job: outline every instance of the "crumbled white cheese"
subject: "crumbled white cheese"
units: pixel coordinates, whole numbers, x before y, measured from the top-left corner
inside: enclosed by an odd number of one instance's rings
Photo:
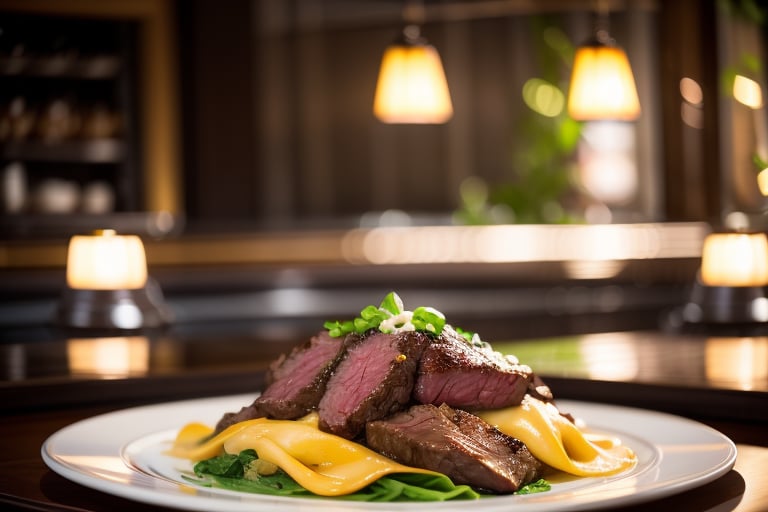
[[[382,321],[379,328],[382,332],[397,334],[397,333],[415,331],[415,327],[412,322],[413,312],[409,311],[402,311],[401,313],[392,316]]]

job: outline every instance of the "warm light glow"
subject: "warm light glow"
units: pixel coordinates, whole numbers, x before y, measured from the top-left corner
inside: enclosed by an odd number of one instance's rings
[[[636,224],[628,225],[509,225],[384,227],[349,231],[342,242],[342,250],[349,263],[382,264],[489,263],[596,261],[593,267],[616,268],[611,262],[637,259],[694,257],[701,254],[701,241],[704,237],[703,224],[701,229],[672,223],[664,226]]]
[[[638,188],[638,180],[634,161],[626,155],[615,152],[599,152],[595,151],[581,161],[580,176],[583,184],[593,197],[608,204],[624,204],[633,199]]]
[[[149,340],[145,336],[67,339],[67,357],[69,370],[72,375],[95,375],[105,378],[111,378],[126,377],[132,375],[144,375],[148,372],[149,364]]]
[[[594,380],[623,381],[630,381],[636,378],[639,372],[637,349],[630,335],[623,333],[613,333],[600,336],[593,336],[585,338],[579,348],[581,359],[587,367],[589,377]]]
[[[70,238],[67,262],[67,283],[70,288],[93,290],[122,290],[143,288],[147,280],[146,258],[143,245],[139,237],[134,235],[119,236],[112,230],[100,230],[89,236],[78,235]]]
[[[452,104],[440,56],[434,47],[428,44],[403,42],[389,46],[386,50],[382,59],[376,90],[374,104],[374,115],[384,123],[418,123],[431,124],[445,123],[452,117],[453,111]]]
[[[755,382],[764,382],[768,376],[768,338],[764,337],[723,337],[706,339],[705,352],[706,379],[716,385],[735,385],[738,389],[747,390],[755,389]]]
[[[768,168],[761,171],[757,176],[757,180],[760,191],[763,196],[768,196]]]
[[[744,233],[719,233],[710,235],[705,239],[702,257],[701,279],[704,284],[711,286],[763,286],[768,285],[768,240],[763,233],[750,234]]]
[[[615,260],[575,260],[563,262],[563,269],[566,275],[571,279],[586,279],[590,280],[601,279],[609,279],[614,277],[621,273],[626,266],[625,261]]]
[[[760,109],[763,105],[763,101],[761,87],[757,82],[741,75],[736,75],[733,86],[733,94],[735,99],[739,102],[752,109]]]
[[[577,49],[575,57],[568,98],[568,112],[575,120],[614,120],[629,121],[637,119],[641,110],[632,71],[625,52],[619,47],[608,45],[597,44],[583,46]]]
[[[636,164],[634,160],[635,148],[635,126],[631,124],[604,121],[585,123],[582,134],[583,138],[579,148],[579,175],[582,184],[593,197],[606,204],[625,204],[636,196],[639,185]]]
[[[685,77],[680,80],[679,86],[681,95],[686,102],[692,105],[701,105],[703,102],[703,90],[697,81],[688,77]]]
[[[680,113],[682,121],[687,125],[696,129],[702,129],[704,124],[703,99],[704,101],[703,90],[698,82],[689,77],[685,77],[680,80],[679,87],[682,100]]]
[[[680,111],[681,120],[687,125],[695,129],[702,129],[704,125],[704,112],[700,105],[695,105],[682,101]]]

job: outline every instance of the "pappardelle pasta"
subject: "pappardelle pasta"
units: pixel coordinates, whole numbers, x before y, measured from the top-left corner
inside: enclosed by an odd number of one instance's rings
[[[253,403],[237,413],[226,413],[215,427],[193,422],[180,430],[168,454],[195,462],[195,474],[211,485],[225,481],[238,490],[249,490],[241,481],[264,480],[252,491],[372,500],[433,500],[477,498],[483,494],[535,493],[550,488],[541,477],[554,470],[576,477],[604,477],[635,467],[638,456],[618,439],[589,432],[560,412],[547,386],[515,358],[498,354],[476,334],[452,328],[437,309],[420,307],[408,312],[397,295],[391,292],[378,308],[368,305],[354,321],[326,323],[324,331],[271,366],[267,389]]]

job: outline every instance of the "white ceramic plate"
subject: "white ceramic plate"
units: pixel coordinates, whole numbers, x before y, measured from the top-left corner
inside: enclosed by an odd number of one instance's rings
[[[736,448],[731,440],[705,425],[675,416],[645,410],[564,400],[558,401],[559,407],[586,422],[590,430],[617,436],[638,454],[638,465],[633,469],[615,476],[600,478],[566,478],[555,480],[549,492],[527,495],[490,497],[469,503],[465,501],[434,503],[361,503],[322,498],[317,499],[268,496],[197,487],[184,482],[180,473],[191,469],[189,462],[164,455],[179,428],[189,422],[197,421],[213,425],[224,412],[237,410],[254,399],[252,394],[183,401],[127,409],[86,419],[59,430],[47,439],[41,450],[44,461],[53,471],[74,482],[107,493],[140,502],[186,510],[227,512],[372,511],[392,510],[406,512],[422,511],[465,512],[468,506],[479,512],[505,511],[528,512],[594,510],[649,501],[697,487],[716,479],[732,469],[736,456]]]

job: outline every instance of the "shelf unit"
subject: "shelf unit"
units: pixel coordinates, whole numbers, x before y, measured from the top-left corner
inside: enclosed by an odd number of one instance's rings
[[[173,10],[173,2],[166,0],[79,0],[71,3],[52,0],[2,0],[0,8],[0,128],[0,240],[54,235],[68,236],[103,221],[103,227],[135,230],[146,224],[135,220],[143,216],[150,221],[159,215],[183,218],[179,164]],[[168,231],[177,231],[180,223],[171,221]]]
[[[124,141],[116,138],[106,138],[87,141],[70,141],[47,144],[39,141],[23,142],[11,142],[3,145],[1,154],[4,160],[35,162],[62,162],[87,164],[94,163],[119,164],[123,162],[126,157],[126,145]]]
[[[99,20],[24,14],[3,15],[0,28],[0,102],[0,163],[5,173],[14,172],[19,176],[5,175],[3,180],[17,180],[15,187],[10,183],[5,186],[4,214],[68,214],[77,213],[104,214],[142,210],[140,173],[137,164],[141,158],[136,133],[135,41],[136,35],[135,23],[129,21]],[[100,194],[98,201],[88,200],[85,195]],[[50,194],[73,196],[65,201]]]

